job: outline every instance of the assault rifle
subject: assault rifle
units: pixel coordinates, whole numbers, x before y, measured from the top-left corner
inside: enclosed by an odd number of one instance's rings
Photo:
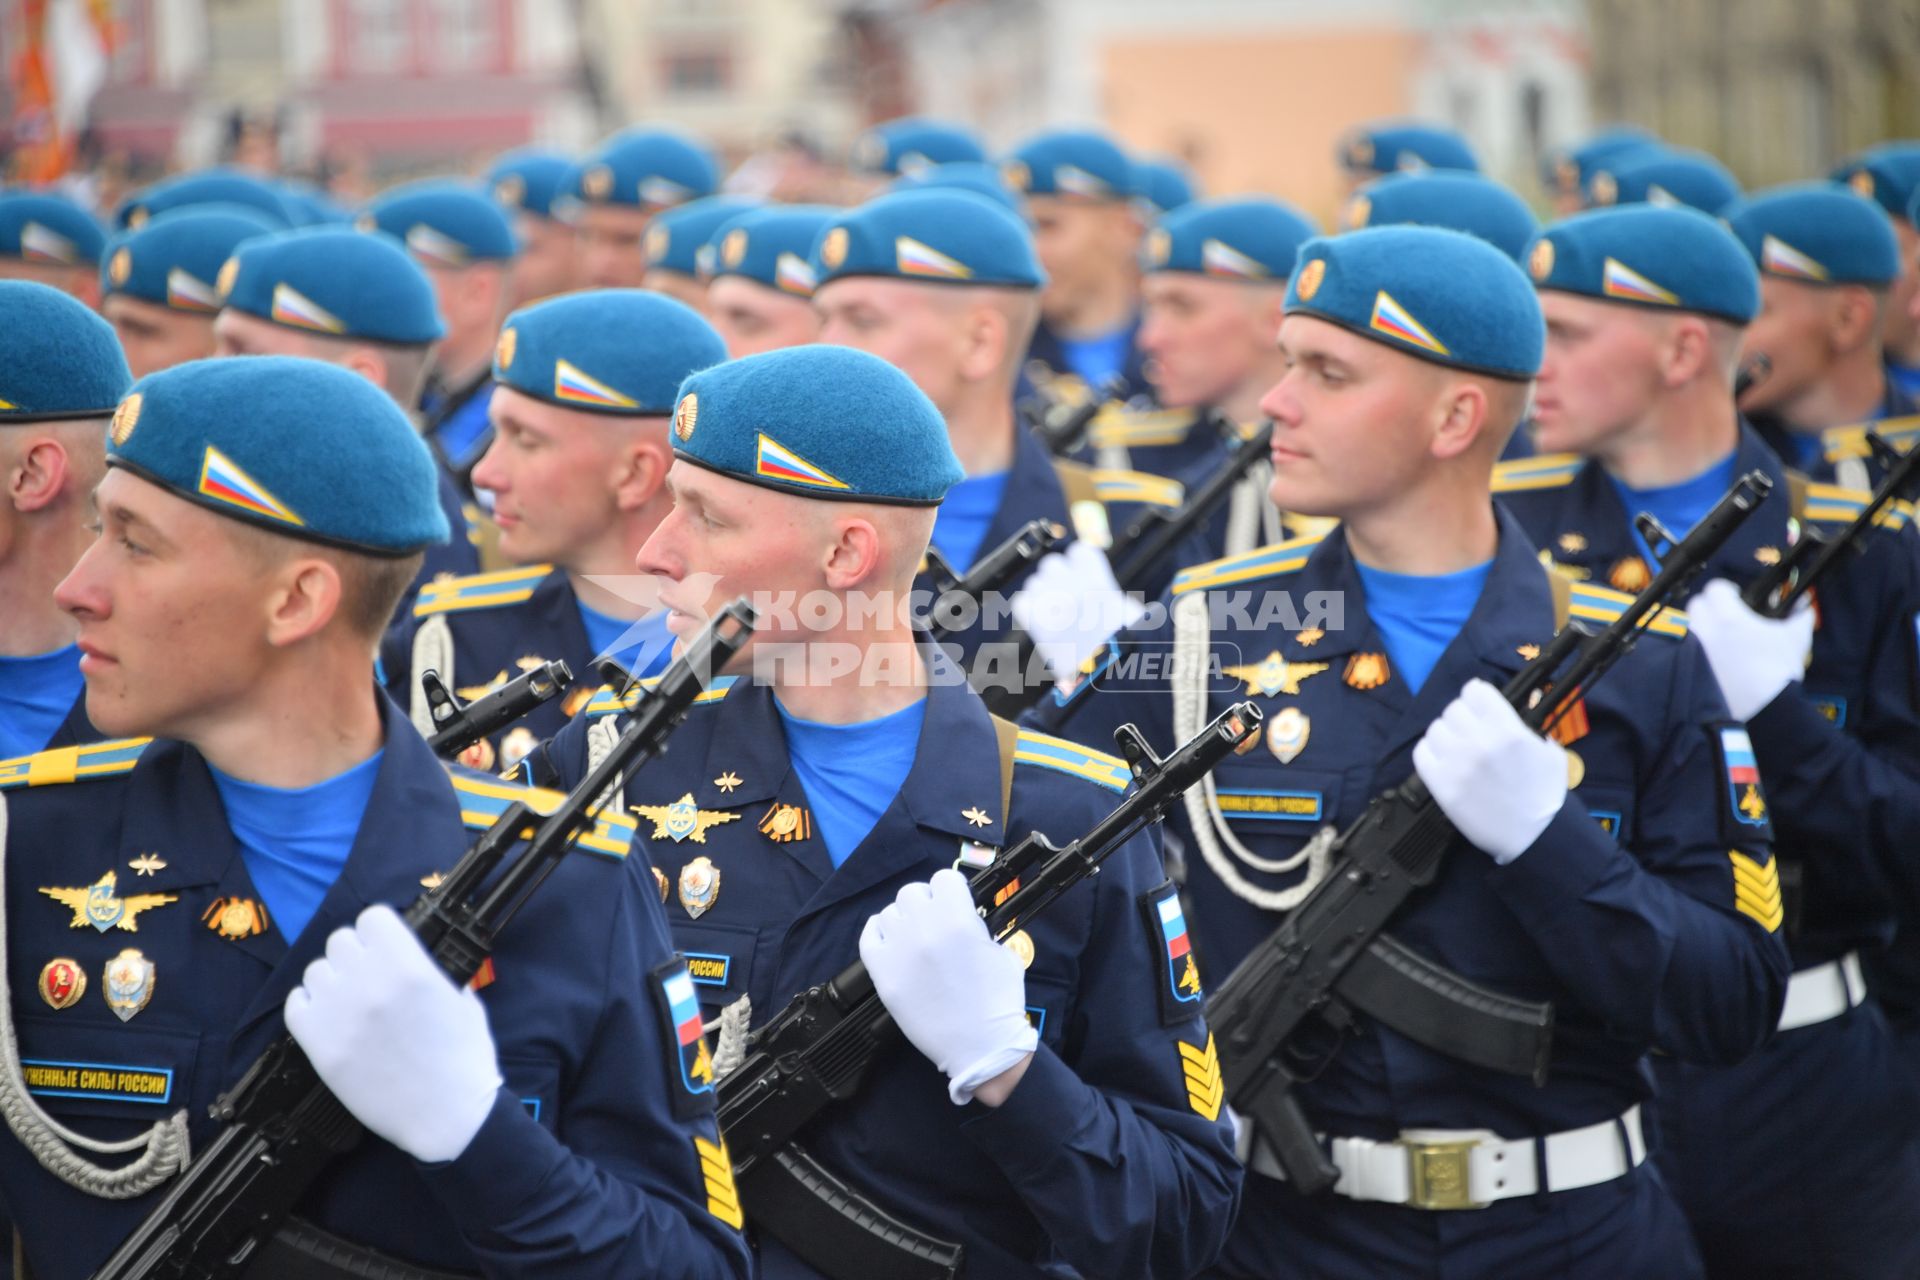
[[[949,639],[965,625],[966,618],[979,612],[987,595],[1003,591],[1025,569],[1035,563],[1064,539],[1064,530],[1050,522],[1036,519],[1026,524],[1002,544],[977,561],[964,576],[957,575],[936,548],[928,548],[926,572],[933,583],[935,598],[929,611],[929,634],[936,643]]]
[[[1864,507],[1838,535],[1826,537],[1802,525],[1798,537],[1777,562],[1752,581],[1741,594],[1745,603],[1760,614],[1777,619],[1785,618],[1798,600],[1847,553],[1862,551],[1867,535],[1890,505],[1911,498],[1920,487],[1920,449],[1902,453],[1870,429],[1864,438],[1875,460],[1884,468],[1884,476]]]
[[[485,694],[464,705],[446,686],[436,671],[423,672],[421,684],[436,731],[427,739],[429,747],[443,759],[455,760],[472,745],[494,735],[560,694],[572,681],[572,671],[564,661],[550,661]]]

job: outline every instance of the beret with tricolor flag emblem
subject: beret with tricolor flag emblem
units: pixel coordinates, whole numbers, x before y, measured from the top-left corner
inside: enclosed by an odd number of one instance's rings
[[[283,535],[378,555],[400,556],[448,541],[449,528],[439,503],[435,460],[403,411],[375,383],[344,367],[298,357],[260,356],[196,360],[142,378],[119,405],[108,428],[107,461],[208,510]]]
[[[823,231],[811,257],[820,287],[840,278],[862,276],[895,278],[932,283],[1037,289],[1045,280],[1028,226],[1019,218],[980,195],[947,187],[890,193],[841,214]]]
[[[1479,162],[1463,136],[1451,128],[1423,122],[1394,121],[1369,124],[1350,131],[1338,145],[1338,160],[1347,171],[1358,174],[1380,174],[1431,169],[1479,171]]]
[[[1920,189],[1920,141],[1904,140],[1879,144],[1850,159],[1831,174],[1831,178],[1878,202],[1892,217],[1909,218],[1909,208]]]
[[[279,231],[269,219],[244,205],[197,205],[162,214],[135,230],[122,232],[109,243],[101,265],[102,296],[121,294],[182,312],[211,316],[221,308],[217,282],[220,270],[243,242]]]
[[[1281,283],[1290,275],[1302,244],[1320,233],[1301,211],[1268,198],[1252,197],[1189,204],[1161,218],[1145,238],[1142,266],[1148,273],[1190,273],[1245,283]]]
[[[642,246],[644,260],[647,270],[663,270],[694,278],[710,277],[716,264],[705,250],[715,231],[733,218],[755,207],[757,201],[737,196],[711,196],[662,213],[649,224]]]
[[[1434,226],[1465,232],[1492,243],[1517,262],[1539,230],[1539,221],[1521,198],[1506,186],[1474,172],[1434,170],[1392,174],[1367,184],[1350,198],[1343,212],[1343,230],[1403,224]]]
[[[251,240],[240,246],[216,280],[225,307],[316,335],[411,345],[431,343],[444,335],[431,281],[397,240],[380,232],[366,233],[343,227],[306,228]]]
[[[0,194],[0,256],[51,266],[95,265],[99,260],[108,237],[99,222],[78,204],[62,196],[37,191],[19,191]]]
[[[136,228],[163,213],[185,207],[210,204],[237,204],[252,208],[283,229],[303,224],[305,218],[288,203],[285,194],[268,181],[235,169],[215,168],[179,175],[149,186],[123,201],[114,214],[116,226]]]
[[[1546,152],[1541,161],[1543,182],[1549,191],[1565,195],[1583,196],[1594,173],[1604,167],[1622,165],[1631,160],[1649,157],[1664,150],[1664,144],[1654,135],[1634,126],[1613,126],[1598,131],[1574,143]]]
[[[112,326],[89,308],[62,291],[30,280],[0,280],[0,428],[12,423],[105,416],[113,412],[133,380]]]
[[[1759,312],[1759,278],[1746,251],[1722,223],[1690,207],[1637,204],[1576,214],[1547,227],[1528,254],[1528,268],[1538,288],[1655,309],[1694,312],[1745,325]]]
[[[491,197],[465,185],[443,180],[430,180],[394,188],[369,203],[356,224],[361,230],[378,230],[402,242],[413,257],[423,265],[456,268],[482,261],[510,261],[520,250],[506,210]]]
[[[1009,186],[1027,195],[1069,197],[1094,201],[1128,201],[1136,195],[1134,164],[1122,148],[1106,134],[1090,130],[1054,130],[1037,135],[1020,144],[1002,163],[1002,173]]]
[[[811,251],[821,232],[840,211],[823,206],[777,205],[750,209],[731,218],[714,232],[706,247],[712,257],[714,277],[738,276],[803,299],[811,296],[816,282],[810,259]]]
[[[676,407],[671,440],[677,456],[695,465],[759,486],[819,499],[915,506],[936,506],[963,476],[940,413],[905,373],[873,355],[837,345],[808,345],[763,353],[720,364],[686,379]]]
[[[1775,187],[1752,195],[1727,207],[1721,215],[1765,275],[1811,284],[1885,286],[1901,275],[1900,251],[1890,219],[1881,205],[1846,186],[1827,181]]]
[[[1702,151],[1662,150],[1648,154],[1630,153],[1618,164],[1595,169],[1586,186],[1586,199],[1590,206],[1601,207],[1645,202],[1660,205],[1684,205],[1715,215],[1741,195],[1740,185],[1730,170],[1716,158]]]
[[[904,117],[879,124],[858,137],[851,150],[850,165],[856,172],[884,175],[901,175],[952,162],[980,162],[986,160],[986,151],[977,135],[963,125],[924,117]]]
[[[714,193],[718,186],[718,169],[712,156],[703,146],[671,130],[644,127],[625,130],[609,139],[593,153],[574,164],[562,182],[562,195],[577,202],[628,206],[650,211],[673,207]]]
[[[689,375],[727,359],[724,342],[703,317],[686,305],[657,292],[629,289],[602,289],[564,294],[536,303],[508,316],[495,349],[494,381],[534,398],[566,408],[620,416],[664,416],[672,411],[679,387]]]
[[[1500,250],[1478,237],[1440,228],[1405,225],[1364,229],[1306,243],[1290,280],[1285,313],[1316,317],[1401,352],[1442,365],[1514,380],[1530,380],[1537,374],[1544,350],[1545,328],[1538,300],[1525,274]]]

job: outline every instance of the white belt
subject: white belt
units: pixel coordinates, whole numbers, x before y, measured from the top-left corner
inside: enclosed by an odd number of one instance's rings
[[[1351,1199],[1391,1203],[1432,1210],[1480,1208],[1499,1200],[1531,1196],[1540,1191],[1534,1139],[1506,1140],[1487,1130],[1408,1130],[1397,1141],[1333,1138],[1329,1155],[1341,1174],[1332,1192]],[[1638,1104],[1616,1119],[1544,1137],[1544,1168],[1549,1193],[1602,1184],[1624,1176],[1647,1159]],[[1275,1179],[1283,1176],[1267,1143],[1255,1140],[1248,1167]]]
[[[1777,1030],[1783,1032],[1831,1020],[1861,1004],[1866,997],[1867,989],[1857,952],[1849,952],[1843,958],[1792,973]]]

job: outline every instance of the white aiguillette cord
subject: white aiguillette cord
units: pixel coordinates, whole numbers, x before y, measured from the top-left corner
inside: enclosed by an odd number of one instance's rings
[[[8,814],[5,794],[0,791],[0,1116],[43,1167],[74,1189],[98,1198],[117,1200],[138,1198],[185,1169],[190,1159],[187,1111],[184,1107],[137,1138],[102,1143],[69,1130],[50,1117],[31,1096],[25,1083],[14,1030],[6,933],[6,866]],[[140,1150],[140,1158],[117,1169],[102,1168],[78,1153],[74,1147],[99,1155],[119,1155]]]

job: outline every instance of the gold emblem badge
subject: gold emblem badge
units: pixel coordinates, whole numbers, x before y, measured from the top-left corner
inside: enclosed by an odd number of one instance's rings
[[[132,268],[132,258],[130,249],[125,246],[116,251],[110,262],[109,273],[111,281],[116,287],[124,285],[130,277]]]
[[[1516,653],[1525,661],[1530,662],[1538,658],[1541,651],[1539,644],[1526,643],[1516,646]]]
[[[115,447],[124,447],[136,427],[143,406],[143,393],[136,392],[127,396],[116,409],[110,424],[110,437]]]
[[[1170,233],[1163,228],[1155,228],[1148,239],[1147,253],[1149,262],[1156,266],[1165,264],[1170,260],[1172,241]]]
[[[678,898],[691,918],[697,919],[713,906],[720,890],[721,872],[707,857],[701,856],[683,866],[678,879]]]
[[[697,393],[688,392],[681,400],[675,411],[674,420],[674,435],[683,442],[689,441],[697,426],[698,402]]]
[[[1031,170],[1025,162],[1015,159],[1010,159],[1001,164],[1001,176],[1006,185],[1015,192],[1024,193],[1030,190],[1032,183]]]
[[[1751,821],[1756,824],[1764,822],[1767,815],[1767,807],[1757,785],[1749,783],[1745,788],[1738,803],[1738,808]]]
[[[724,794],[730,794],[741,785],[742,780],[733,771],[729,770],[713,781],[713,785]]]
[[[203,913],[202,919],[209,929],[224,938],[238,941],[265,933],[270,926],[270,917],[265,904],[252,899],[234,896],[217,898]]]
[[[1372,168],[1375,157],[1375,148],[1371,139],[1360,135],[1350,141],[1346,150],[1346,156],[1349,167],[1360,169]]]
[[[1555,263],[1555,249],[1552,240],[1543,238],[1536,242],[1529,256],[1529,271],[1535,281],[1544,281],[1551,273]]]
[[[128,213],[128,229],[133,230],[139,230],[147,224],[151,216],[150,210],[143,206],[137,206]]]
[[[1618,182],[1610,172],[1601,171],[1594,174],[1589,183],[1589,188],[1594,204],[1602,206],[1609,206],[1616,203],[1619,193]]]
[[[1565,749],[1567,760],[1567,784],[1569,789],[1577,789],[1585,778],[1585,768],[1583,759],[1578,753],[1570,749]]]
[[[1246,683],[1246,692],[1271,698],[1282,695],[1299,695],[1302,681],[1329,669],[1329,663],[1290,663],[1275,650],[1259,663],[1223,669],[1223,675]]]
[[[668,838],[676,842],[689,841],[704,845],[708,828],[739,820],[739,814],[699,810],[696,806],[692,794],[688,792],[675,802],[664,806],[634,805],[633,810],[654,823],[652,839]]]
[[[223,302],[228,298],[236,282],[240,265],[237,257],[230,257],[222,266],[216,280],[216,292]]]
[[[430,891],[438,888],[444,881],[444,873],[436,871],[420,877],[419,884]]]
[[[611,169],[603,163],[592,167],[583,174],[581,182],[583,192],[589,199],[599,201],[606,200],[613,190],[614,178]]]
[[[1296,707],[1289,706],[1281,710],[1269,724],[1267,740],[1270,751],[1283,764],[1288,764],[1298,757],[1308,743],[1311,730],[1310,719]]]
[[[1369,226],[1371,210],[1371,199],[1362,194],[1356,194],[1347,205],[1344,216],[1346,229],[1359,229]]]
[[[1017,931],[1008,937],[1003,945],[1019,959],[1022,969],[1030,969],[1036,956],[1035,946],[1028,932],[1023,929]]]
[[[1649,585],[1652,579],[1651,573],[1645,561],[1636,555],[1626,557],[1615,563],[1609,571],[1608,582],[1614,589],[1630,594],[1637,595]]]
[[[845,227],[834,227],[827,234],[821,243],[820,254],[822,263],[829,270],[838,269],[845,261],[849,245],[849,233]]]
[[[743,228],[735,228],[728,233],[722,244],[721,256],[723,265],[729,269],[738,267],[745,258],[749,243],[748,232]]]
[[[495,362],[503,372],[510,369],[517,351],[517,330],[511,326],[502,330],[496,345]]]
[[[811,825],[810,813],[800,806],[776,802],[764,816],[758,827],[760,831],[776,842],[790,842],[809,838]]]
[[[129,862],[129,868],[135,870],[137,876],[148,876],[153,875],[158,871],[166,868],[168,864],[155,853],[149,852],[140,855]]]
[[[1316,295],[1324,280],[1327,268],[1325,258],[1315,258],[1307,263],[1301,270],[1295,290],[1300,301],[1309,302]]]
[[[71,928],[90,926],[103,933],[114,927],[130,932],[137,932],[137,916],[147,910],[178,901],[177,895],[161,894],[130,895],[125,898],[116,897],[117,874],[108,870],[94,885],[75,888],[40,888],[39,892],[72,910]]]
[[[521,207],[526,194],[524,178],[517,174],[509,174],[500,179],[493,188],[493,195],[501,204],[514,208]]]
[[[41,970],[38,981],[38,990],[43,1001],[55,1010],[63,1010],[77,1003],[84,995],[87,983],[86,975],[77,962],[71,958],[59,957],[48,962]]]
[[[1855,172],[1849,179],[1849,185],[1855,192],[1865,198],[1872,199],[1875,195],[1875,184],[1873,176],[1869,171],[1863,169]]]
[[[1296,636],[1296,640],[1302,647],[1309,648],[1318,643],[1325,635],[1324,630],[1316,626],[1310,626],[1299,631]]]
[[[1755,549],[1754,555],[1757,562],[1765,566],[1775,566],[1781,562],[1782,554],[1780,548],[1772,546],[1762,546]]]
[[[1351,655],[1342,678],[1349,687],[1364,691],[1380,687],[1388,681],[1390,672],[1387,656],[1380,652],[1364,652]]]
[[[977,806],[962,811],[962,817],[975,827],[983,827],[990,826],[992,822],[991,817]]]
[[[105,998],[113,1012],[125,1023],[146,1007],[152,997],[156,978],[155,966],[138,949],[125,949],[105,964]]]
[[[657,264],[665,258],[671,246],[671,230],[668,226],[657,223],[646,232],[643,249],[644,255],[649,265]]]
[[[1577,532],[1570,531],[1560,534],[1557,540],[1558,547],[1563,551],[1569,554],[1577,554],[1586,550],[1589,544],[1584,535]]]

